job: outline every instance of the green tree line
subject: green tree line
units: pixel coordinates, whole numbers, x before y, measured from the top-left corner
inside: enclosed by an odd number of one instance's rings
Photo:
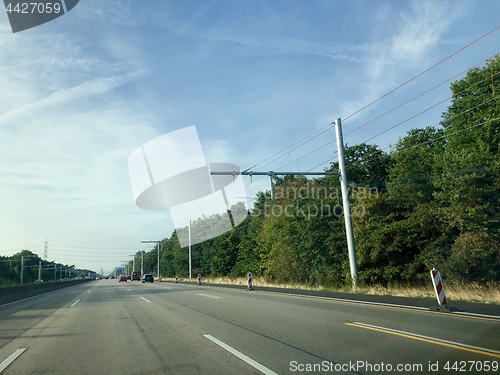
[[[452,100],[438,127],[431,126],[411,130],[386,153],[376,145],[364,144],[346,146],[345,153],[349,185],[353,225],[360,282],[366,285],[419,285],[428,281],[430,268],[437,267],[448,281],[488,283],[500,281],[500,160],[499,155],[500,133],[500,60],[498,55],[483,66],[470,70],[464,78],[451,84]],[[310,180],[302,176],[289,176],[275,179],[276,197],[272,200],[268,191],[257,194],[253,207],[245,221],[233,230],[213,239],[192,246],[192,275],[239,277],[251,272],[273,282],[341,287],[351,284],[339,178],[333,175]],[[180,248],[175,231],[162,245],[161,261],[162,277],[188,277],[188,248]],[[146,269],[156,269],[156,257],[148,256]],[[340,169],[336,162],[325,171],[336,172]]]
[[[65,265],[51,261],[46,261],[42,259],[36,254],[28,250],[24,250],[11,256],[0,256],[0,287],[13,286],[21,284],[31,284],[35,283],[39,278],[39,269],[40,271],[40,279],[44,282],[48,282],[79,277],[86,277],[89,273],[94,274],[94,271],[78,269],[73,265]]]
[[[411,130],[386,153],[376,145],[361,144],[345,148],[355,242],[360,282],[366,285],[418,285],[428,281],[430,268],[439,268],[446,279],[461,282],[495,283],[500,280],[500,160],[499,156],[500,132],[500,60],[497,56],[484,66],[470,70],[464,78],[451,84],[452,102],[442,117],[439,127],[427,127]],[[272,200],[268,191],[257,194],[253,207],[245,221],[230,232],[192,246],[192,267],[194,275],[239,277],[249,272],[263,276],[270,282],[295,283],[340,287],[351,284],[339,178],[335,175],[309,180],[302,176],[289,176],[275,179],[276,197]],[[188,277],[188,248],[181,248],[175,232],[162,242],[161,264],[162,276]],[[155,256],[145,256],[145,269],[154,271],[157,266]],[[336,162],[325,171],[336,172],[340,169]],[[220,218],[213,217],[199,221],[211,220],[217,222]],[[155,248],[149,255],[157,254]]]

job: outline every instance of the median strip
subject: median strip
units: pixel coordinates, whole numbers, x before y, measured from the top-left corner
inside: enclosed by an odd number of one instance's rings
[[[204,334],[203,336],[221,347],[242,360],[251,366],[260,371],[264,374],[269,375],[278,375],[278,374],[266,367],[249,357],[228,345],[214,337],[208,334]]]
[[[357,322],[350,323],[345,323],[346,325],[375,331],[412,339],[438,345],[483,355],[495,358],[500,358],[500,351],[469,345],[422,335],[378,326]]]
[[[1,373],[14,361],[27,349],[25,348],[21,348],[17,349],[8,357],[3,361],[0,364],[0,373]]]

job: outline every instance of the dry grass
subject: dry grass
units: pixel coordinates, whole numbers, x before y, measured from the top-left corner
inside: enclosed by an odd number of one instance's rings
[[[463,301],[500,304],[500,286],[495,284],[485,286],[476,283],[466,284],[460,284],[452,283],[450,284],[445,284],[445,291],[447,299],[451,301]],[[430,284],[428,288],[422,287],[405,287],[401,286],[388,288],[380,286],[375,286],[360,288],[361,293],[380,295],[385,295],[409,297],[419,298],[423,297],[432,298],[436,298],[432,285]]]
[[[475,283],[465,284],[445,284],[445,290],[447,298],[451,301],[465,301],[487,303],[500,304],[500,285],[495,283],[486,286]],[[399,286],[395,287],[371,286],[360,287],[354,292],[362,294],[384,295],[420,298],[424,297],[431,298],[435,298],[434,290],[430,282],[428,287],[411,287]],[[338,289],[319,287],[311,287],[306,285],[294,284],[272,283],[267,282],[263,277],[253,277],[253,285],[257,287],[259,286],[321,291],[352,292],[354,291],[347,287]],[[238,278],[220,277],[207,277],[202,279],[203,282],[219,284],[225,284],[247,286],[247,279],[242,277]],[[187,283],[190,279],[178,279]],[[194,276],[192,281],[197,281]],[[173,282],[173,279],[168,280]]]
[[[459,300],[490,303],[496,304],[500,304],[500,284],[492,284],[485,287],[476,283],[472,283],[467,285],[461,284],[451,285],[446,292],[451,300]]]

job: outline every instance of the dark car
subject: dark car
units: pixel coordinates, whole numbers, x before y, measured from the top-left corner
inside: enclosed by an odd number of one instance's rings
[[[137,271],[133,271],[132,273],[131,280],[132,281],[136,280],[139,281],[140,281],[141,277],[141,272]]]
[[[149,274],[145,274],[142,281],[143,283],[148,282],[153,283],[154,281],[153,275]]]
[[[119,279],[119,283],[120,282],[124,281],[127,282],[127,277],[125,275],[121,275]]]

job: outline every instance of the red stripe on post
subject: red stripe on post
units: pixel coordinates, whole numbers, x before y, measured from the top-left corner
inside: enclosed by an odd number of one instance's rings
[[[431,275],[435,292],[439,305],[446,305],[447,303],[444,288],[439,271],[435,269],[432,269],[430,273],[431,273]]]
[[[440,281],[436,286],[436,290],[438,295],[441,294],[442,287],[442,283]]]

